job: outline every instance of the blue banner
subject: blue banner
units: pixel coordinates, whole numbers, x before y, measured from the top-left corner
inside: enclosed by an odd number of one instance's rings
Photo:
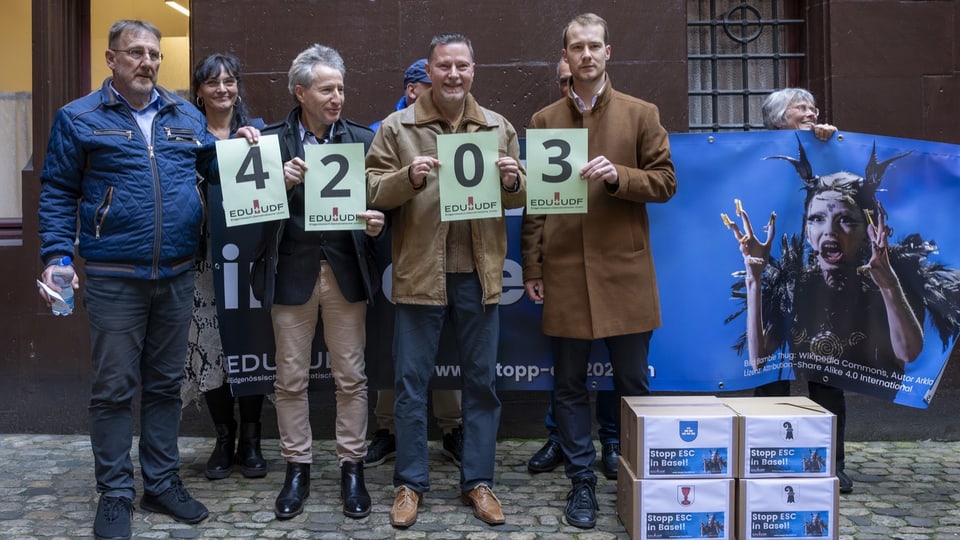
[[[914,407],[928,406],[957,336],[958,274],[954,269],[960,268],[960,240],[953,218],[955,205],[960,199],[960,146],[851,133],[820,142],[810,132],[772,131],[768,132],[672,135],[671,146],[679,184],[678,194],[667,204],[649,206],[663,313],[663,327],[655,333],[651,348],[652,389],[714,392],[750,388],[782,378],[793,378],[793,365],[815,380]],[[893,229],[890,239],[890,260],[923,329],[922,352],[898,374],[845,357],[843,351],[855,348],[852,342],[879,338],[871,334],[841,337],[839,346],[797,353],[790,345],[801,329],[792,311],[781,315],[783,344],[761,370],[753,370],[745,348],[739,353],[735,347],[746,330],[745,314],[733,317],[743,306],[742,299],[732,298],[735,284],[743,279],[744,261],[734,234],[721,223],[721,212],[740,225],[734,200],[738,199],[751,217],[758,239],[765,240],[764,228],[772,211],[776,213],[776,232],[764,280],[764,295],[777,295],[782,306],[814,311],[808,304],[820,297],[790,283],[790,272],[804,274],[811,266],[812,252],[803,236],[805,188],[797,167],[785,159],[767,159],[779,155],[801,162],[801,144],[813,176],[821,179],[841,171],[863,178],[875,150],[878,163],[902,156],[887,165],[875,195],[888,214],[886,224]],[[870,303],[867,314],[844,306],[818,306],[830,312],[829,323],[837,325],[841,312],[856,320],[879,316],[883,319],[883,304]],[[778,324],[765,305],[764,323]],[[790,266],[784,262],[784,237],[787,241]],[[780,270],[779,283],[770,277],[773,269]],[[860,289],[873,286],[861,278]]]
[[[802,373],[817,380],[916,408],[929,405],[957,336],[960,298],[960,240],[953,218],[953,208],[960,199],[960,146],[844,132],[823,143],[809,132],[771,131],[743,133],[678,134],[670,136],[679,192],[669,203],[648,205],[664,325],[654,333],[649,360],[652,390],[715,393],[749,388]],[[739,224],[734,199],[740,200],[752,219],[758,238],[767,238],[763,228],[771,212],[776,212],[776,231],[765,279],[765,297],[792,308],[791,290],[806,298],[815,296],[788,283],[788,260],[800,265],[792,271],[809,273],[811,252],[803,232],[806,190],[797,167],[788,160],[767,158],[783,156],[799,162],[801,144],[813,175],[822,178],[843,171],[863,178],[875,150],[878,163],[898,157],[884,169],[876,197],[887,213],[891,262],[923,330],[922,351],[900,371],[862,364],[823,348],[805,350],[791,346],[792,335],[800,326],[789,311],[765,315],[765,321],[782,320],[783,344],[756,370],[741,342],[747,325],[737,283],[743,280],[744,261],[732,231],[723,226],[719,214],[726,213]],[[211,191],[211,236],[221,333],[229,380],[237,394],[271,392],[273,377],[273,340],[270,319],[248,291],[249,264],[260,233],[257,225],[226,229],[217,192]],[[508,248],[501,305],[501,342],[497,373],[500,390],[548,390],[553,387],[549,340],[540,331],[541,308],[524,295],[519,252],[520,214],[514,211],[507,216]],[[388,244],[380,242],[384,288],[368,311],[367,371],[372,387],[392,387],[392,312]],[[452,339],[444,337],[433,386],[459,388],[459,368]],[[588,370],[590,389],[609,389],[611,385],[603,344],[597,343]],[[319,329],[315,343],[312,381],[324,387],[333,387]],[[868,314],[852,312],[854,319],[879,318],[883,305],[867,302]],[[840,343],[860,343],[861,339],[844,335]],[[866,333],[866,343],[884,332]],[[784,270],[773,280],[771,269]],[[871,288],[867,277],[860,288]]]

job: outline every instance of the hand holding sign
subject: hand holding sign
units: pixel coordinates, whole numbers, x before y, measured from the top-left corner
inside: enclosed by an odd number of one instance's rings
[[[362,212],[366,211],[366,182],[364,170],[364,148],[362,143],[308,145],[304,147],[307,167],[304,180],[305,220],[305,231],[333,230],[364,230],[366,226]]]
[[[419,190],[423,185],[426,178],[432,169],[440,166],[440,160],[427,156],[416,156],[408,169],[408,176],[414,188]]]
[[[501,184],[503,188],[509,191],[516,191],[519,174],[519,163],[513,157],[505,156],[500,158],[496,161],[499,171]]]
[[[216,145],[223,195],[223,204],[227,227],[288,218],[289,214],[283,176],[282,159],[277,135],[260,137],[260,144],[252,145],[245,139],[240,138],[217,141]]]
[[[441,221],[449,221],[496,217],[502,217],[500,186],[501,165],[498,159],[498,145],[497,132],[447,134],[437,136],[437,150],[439,162],[444,164],[439,170]]]
[[[297,185],[302,184],[306,175],[307,165],[300,157],[295,157],[283,164],[283,171],[285,187],[287,191],[291,190]]]
[[[581,179],[581,171],[587,163],[587,129],[531,129],[527,131],[527,198],[526,211],[530,214],[562,214],[587,212],[587,183]]]

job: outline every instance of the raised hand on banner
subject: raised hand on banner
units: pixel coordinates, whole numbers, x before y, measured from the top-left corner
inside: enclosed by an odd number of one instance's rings
[[[870,276],[876,285],[882,289],[888,289],[899,286],[899,281],[890,263],[888,239],[893,230],[886,224],[886,213],[881,203],[877,201],[877,211],[865,210],[868,222],[867,233],[871,243],[871,256],[867,264],[858,268],[859,272]],[[872,217],[876,213],[876,220]]]
[[[749,216],[743,208],[740,200],[735,198],[736,214],[741,218],[743,225],[742,231],[734,221],[725,213],[721,213],[721,218],[725,226],[733,231],[734,235],[738,242],[743,256],[746,268],[756,275],[761,273],[766,265],[770,255],[772,243],[775,231],[775,223],[776,213],[772,211],[768,223],[764,228],[767,234],[765,241],[760,243],[755,234]]]
[[[770,219],[765,227],[767,236],[763,243],[757,239],[749,217],[739,199],[735,199],[736,213],[742,220],[743,230],[723,212],[721,218],[725,226],[732,230],[738,242],[746,269],[745,286],[747,308],[746,339],[751,368],[755,370],[763,369],[769,356],[778,345],[765,334],[762,318],[761,300],[762,290],[760,281],[771,252],[772,240],[774,236],[776,214],[771,212]]]
[[[866,212],[868,223],[867,232],[871,242],[871,257],[867,264],[858,268],[858,272],[868,274],[878,287],[883,300],[889,327],[891,344],[894,355],[899,361],[906,363],[914,361],[923,350],[923,330],[902,288],[898,278],[889,261],[888,239],[893,230],[886,224],[886,214],[879,200],[875,221],[870,210]]]

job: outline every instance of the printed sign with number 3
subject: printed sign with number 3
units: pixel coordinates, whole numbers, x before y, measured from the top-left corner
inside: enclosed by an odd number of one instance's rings
[[[588,206],[588,184],[580,178],[579,172],[588,162],[587,130],[583,128],[575,129],[531,129],[527,131],[527,196],[526,211],[530,214],[559,214],[586,213]]]

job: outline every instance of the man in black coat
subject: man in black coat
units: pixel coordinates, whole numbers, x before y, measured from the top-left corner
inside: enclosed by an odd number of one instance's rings
[[[342,118],[345,67],[342,59],[335,49],[315,44],[300,53],[290,66],[288,88],[299,104],[284,122],[267,127],[262,133],[279,135],[290,214],[288,219],[267,224],[260,251],[266,260],[262,305],[271,313],[276,344],[276,405],[281,453],[287,465],[284,485],[275,502],[275,515],[282,520],[301,514],[309,490],[312,434],[309,419],[308,388],[312,346],[318,318],[322,316],[324,339],[335,384],[337,408],[336,435],[344,515],[357,519],[369,515],[372,501],[365,487],[363,472],[368,409],[364,355],[366,306],[380,286],[379,275],[374,266],[372,241],[384,227],[384,214],[371,209],[357,214],[366,220],[365,231],[305,231],[304,145],[363,142],[365,151],[373,140],[372,130]]]

